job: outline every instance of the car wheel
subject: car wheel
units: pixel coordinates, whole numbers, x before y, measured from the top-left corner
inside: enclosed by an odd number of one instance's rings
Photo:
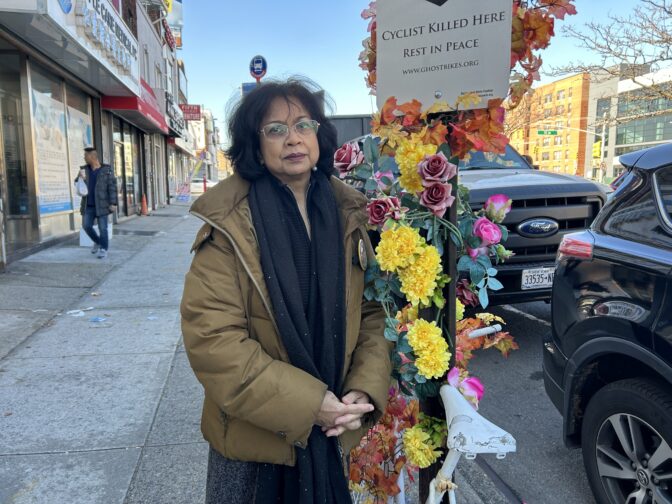
[[[583,457],[590,485],[598,504],[655,504],[672,503],[672,396],[657,382],[644,379],[629,379],[610,384],[598,391],[588,404],[583,422],[582,445]]]

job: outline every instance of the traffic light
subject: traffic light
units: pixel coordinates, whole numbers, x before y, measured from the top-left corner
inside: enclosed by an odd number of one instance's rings
[[[602,141],[598,141],[593,144],[592,151],[592,155],[593,159],[600,159],[602,155]]]

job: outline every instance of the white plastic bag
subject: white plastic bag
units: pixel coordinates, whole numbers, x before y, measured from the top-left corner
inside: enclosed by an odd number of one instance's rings
[[[88,194],[88,187],[85,180],[80,176],[81,177],[78,177],[75,183],[76,189],[77,194],[82,197],[87,196]]]

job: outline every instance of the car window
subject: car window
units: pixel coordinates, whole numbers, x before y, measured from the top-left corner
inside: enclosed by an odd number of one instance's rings
[[[514,150],[509,146],[507,146],[504,154],[476,151],[471,150],[459,164],[460,171],[478,169],[531,169],[528,163]]]
[[[605,225],[605,232],[633,241],[643,242],[655,246],[661,246],[672,249],[672,237],[664,224],[658,211],[658,202],[653,189],[649,188],[631,198],[623,198],[609,217]]]
[[[659,202],[659,208],[666,224],[672,231],[672,166],[658,170],[655,176],[655,186],[656,192]]]

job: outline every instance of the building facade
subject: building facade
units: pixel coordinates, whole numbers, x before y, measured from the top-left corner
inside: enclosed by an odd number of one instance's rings
[[[641,73],[636,80],[614,78],[604,79],[597,76],[591,84],[586,154],[590,168],[585,175],[599,181],[609,182],[619,176],[623,169],[618,159],[623,154],[672,141],[672,68],[651,73],[648,67],[641,67]],[[651,91],[653,86],[662,92]]]
[[[541,170],[583,176],[586,162],[586,132],[590,82],[588,74],[578,74],[554,82],[535,89],[530,99],[529,126],[528,138],[524,140],[528,147],[528,153]]]
[[[153,23],[153,17],[166,14],[162,1],[110,0],[0,0],[0,208],[0,266],[73,235],[82,226],[79,211],[80,198],[75,193],[73,181],[83,163],[83,148],[93,146],[97,148],[102,161],[113,166],[118,181],[119,205],[115,219],[123,219],[138,213],[146,201],[148,208],[156,208],[169,202],[169,191],[170,139],[182,138],[187,130],[175,100],[178,76],[175,46],[168,24]]]

